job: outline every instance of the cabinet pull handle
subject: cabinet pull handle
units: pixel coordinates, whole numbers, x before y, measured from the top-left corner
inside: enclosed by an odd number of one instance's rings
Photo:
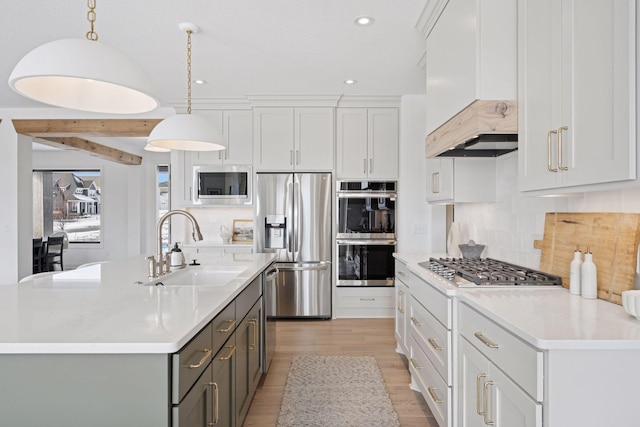
[[[481,373],[477,375],[476,384],[476,406],[477,414],[483,416],[484,416],[485,410],[484,408],[481,408],[482,403],[481,398],[481,387],[480,383],[483,378],[486,378],[486,374],[482,373]]]
[[[434,172],[432,175],[432,193],[437,194],[440,192],[439,187],[440,189],[439,178],[439,172]]]
[[[222,151],[220,151],[222,150],[218,151],[219,156],[219,160],[222,160]]]
[[[476,338],[477,338],[484,344],[488,347],[495,349],[499,348],[499,345],[494,343],[486,338],[483,334],[482,332],[475,332],[474,334]]]
[[[300,163],[300,150],[296,150],[296,165],[299,165]]]
[[[188,365],[188,368],[193,369],[200,368],[207,360],[211,355],[213,351],[214,350],[206,348],[202,350],[205,354],[204,355],[198,363]]]
[[[210,413],[210,408],[208,404],[205,407],[205,418],[207,421],[206,425],[209,426],[214,426],[214,422],[210,421],[211,418]],[[208,382],[204,390],[205,397],[205,401],[209,403],[210,397],[209,399],[210,387],[215,383],[211,382]]]
[[[562,126],[557,130],[558,136],[558,169],[564,171],[568,170],[568,167],[564,166],[563,165],[563,158],[562,154],[563,150],[562,138],[562,134],[564,130],[568,130],[568,126]]]
[[[217,424],[218,424],[219,418],[219,388],[217,383],[213,382],[209,382],[208,385],[214,387],[214,421],[212,422],[208,422],[208,426],[213,426]]]
[[[290,150],[290,165],[293,165],[293,150]]]
[[[253,337],[253,341],[251,345],[249,346],[249,350],[254,350],[257,348],[258,338],[258,323],[256,319],[251,319],[247,322],[249,322],[249,324],[253,326],[254,330]]]
[[[428,387],[427,390],[430,396],[434,403],[439,404],[444,402],[439,398],[437,396],[435,392],[435,388],[431,387]]]
[[[413,316],[410,317],[410,318],[412,322],[413,322],[415,326],[419,327],[423,325],[422,324],[418,322],[418,320]]]
[[[417,370],[423,369],[422,368],[422,367],[418,365],[414,358],[410,358],[410,362],[413,367]]]
[[[398,293],[399,299],[398,297],[398,302],[397,309],[400,313],[404,313],[404,311],[402,308],[403,304],[402,300],[403,301],[404,292],[401,290],[399,290]]]
[[[489,386],[494,384],[494,382],[492,381],[488,381],[484,383],[483,390],[483,397],[484,407],[483,420],[486,425],[490,425],[491,426],[495,425],[494,421],[488,420],[488,388]]]
[[[225,361],[230,359],[234,353],[236,349],[236,346],[234,345],[230,345],[228,346],[225,347],[231,349],[231,350],[227,356],[220,356],[218,359],[218,360]]]
[[[371,157],[369,160],[369,173],[373,173],[374,172],[373,165],[373,160]]]
[[[365,157],[363,160],[363,173],[367,174],[367,160]]]
[[[359,298],[360,301],[375,301],[375,298]]]
[[[443,350],[443,347],[439,346],[435,340],[436,339],[430,338],[428,338],[428,341],[431,346],[436,350],[441,351],[439,350]]]
[[[229,326],[226,328],[216,330],[220,333],[227,333],[231,331],[235,326],[236,322],[236,320],[225,320],[225,322],[229,323]]]
[[[406,277],[406,275],[402,270],[398,270],[397,273],[400,276]]]
[[[555,172],[559,171],[555,168],[552,168],[551,147],[552,142],[551,139],[552,139],[551,135],[557,133],[557,130],[550,130],[549,132],[548,130],[547,141],[547,152],[548,170],[551,172]]]

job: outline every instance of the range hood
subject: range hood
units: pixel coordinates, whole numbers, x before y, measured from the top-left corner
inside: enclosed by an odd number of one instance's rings
[[[517,150],[517,134],[518,130],[517,117],[517,102],[509,100],[475,100],[445,123],[428,135],[425,141],[426,158],[443,157],[496,157]]]

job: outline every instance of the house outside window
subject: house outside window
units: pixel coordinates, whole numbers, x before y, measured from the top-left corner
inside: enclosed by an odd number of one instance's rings
[[[47,237],[56,232],[66,232],[70,243],[101,243],[102,216],[101,170],[33,170],[33,237]]]

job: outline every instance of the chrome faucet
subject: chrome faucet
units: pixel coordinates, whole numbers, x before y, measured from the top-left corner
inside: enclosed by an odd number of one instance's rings
[[[194,216],[190,213],[184,210],[171,210],[162,216],[159,220],[157,227],[157,251],[156,256],[157,260],[156,265],[154,278],[159,276],[165,273],[164,263],[168,265],[167,260],[164,259],[162,252],[162,227],[165,221],[171,216],[177,214],[183,215],[189,219],[192,225],[192,234],[194,241],[199,241],[203,239],[198,223]]]

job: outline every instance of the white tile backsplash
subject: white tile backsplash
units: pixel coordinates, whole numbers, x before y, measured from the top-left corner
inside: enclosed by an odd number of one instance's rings
[[[533,268],[539,268],[540,251],[533,248],[533,241],[543,239],[545,216],[546,212],[640,212],[640,188],[590,192],[568,197],[526,197],[519,194],[517,182],[517,152],[496,158],[497,176],[497,201],[493,204],[455,204],[455,221],[461,223],[463,241],[473,238],[477,243],[487,245],[485,256],[491,257]]]

